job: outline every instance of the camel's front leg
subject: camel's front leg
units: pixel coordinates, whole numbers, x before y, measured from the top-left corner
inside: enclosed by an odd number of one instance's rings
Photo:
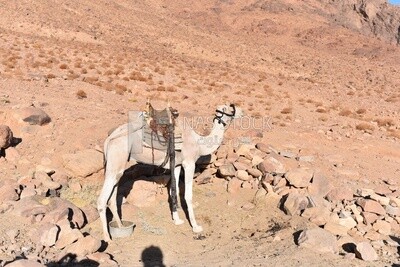
[[[195,168],[195,164],[194,162],[192,163],[187,163],[184,165],[185,173],[185,200],[187,204],[189,219],[194,232],[199,233],[203,231],[203,228],[197,224],[194,213],[193,208],[192,200],[193,192],[193,179]]]
[[[181,168],[180,164],[179,166],[176,166],[174,170],[175,180],[175,185],[171,184],[170,190],[170,196],[172,196],[171,191],[172,190],[171,187],[174,186],[175,186],[176,191],[177,201],[179,201],[179,194],[180,196],[179,189],[179,179]],[[184,223],[185,222],[181,219],[179,217],[178,211],[173,211],[172,214],[173,220],[175,225],[179,225]]]

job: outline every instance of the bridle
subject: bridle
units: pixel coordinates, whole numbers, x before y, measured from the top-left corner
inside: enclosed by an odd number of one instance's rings
[[[228,124],[222,119],[224,115],[232,118],[234,117],[236,113],[236,109],[234,104],[230,104],[230,106],[233,110],[232,114],[229,114],[224,111],[223,111],[216,109],[216,114],[213,120],[213,123],[216,119],[220,125],[221,123],[224,127]]]

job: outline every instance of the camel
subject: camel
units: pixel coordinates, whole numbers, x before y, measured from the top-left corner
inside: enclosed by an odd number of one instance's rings
[[[105,141],[104,146],[105,168],[105,180],[97,203],[105,241],[111,241],[108,230],[106,214],[106,208],[109,207],[113,218],[121,228],[122,223],[118,213],[117,204],[117,193],[118,183],[124,172],[129,161],[160,166],[164,161],[166,156],[166,152],[142,146],[141,129],[142,120],[139,118],[144,114],[139,114],[137,119],[120,126],[111,133]],[[203,228],[196,221],[193,209],[192,200],[193,179],[196,161],[202,156],[210,155],[216,151],[222,142],[225,131],[234,118],[242,117],[242,110],[232,105],[222,105],[217,107],[211,132],[208,136],[203,136],[196,133],[189,125],[184,125],[181,119],[177,121],[177,126],[182,132],[182,146],[181,150],[175,152],[175,184],[170,186],[170,194],[173,185],[177,196],[179,196],[179,177],[182,166],[184,169],[184,179],[185,189],[184,198],[186,203],[189,219],[193,232],[198,233],[202,232]],[[176,226],[184,223],[176,210],[172,212],[172,219]],[[141,146],[141,151],[131,151],[132,144]],[[163,168],[169,169],[168,164]]]

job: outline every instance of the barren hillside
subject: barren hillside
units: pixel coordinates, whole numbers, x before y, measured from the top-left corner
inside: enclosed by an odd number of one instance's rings
[[[91,253],[90,264],[116,264],[109,256],[121,266],[143,266],[141,254],[148,246],[157,246],[162,250],[165,266],[261,266],[270,265],[338,266],[397,266],[399,257],[400,213],[381,214],[374,220],[391,223],[391,233],[381,233],[373,223],[358,222],[345,234],[335,235],[340,244],[365,241],[371,242],[380,258],[371,263],[360,260],[342,246],[334,253],[317,255],[314,250],[298,246],[295,234],[316,224],[306,216],[288,215],[267,193],[261,204],[253,198],[260,189],[268,191],[264,182],[272,175],[271,184],[283,202],[288,195],[277,189],[288,177],[256,168],[264,173],[252,183],[242,182],[232,191],[232,184],[236,177],[222,175],[219,167],[246,157],[237,153],[237,144],[244,143],[269,145],[268,151],[259,152],[263,159],[274,157],[285,166],[285,171],[308,168],[326,177],[332,187],[349,189],[353,198],[333,203],[330,212],[340,214],[351,204],[359,205],[356,198],[371,198],[357,193],[359,189],[373,189],[380,196],[399,199],[400,153],[400,9],[381,0],[328,1],[324,0],[158,1],[97,0],[71,1],[0,1],[0,125],[8,125],[19,142],[2,151],[0,158],[0,221],[0,265],[18,258],[29,258],[50,265],[67,250],[42,238],[39,242],[32,237],[37,229],[47,234],[42,222],[55,224],[63,232],[64,225],[48,218],[50,210],[24,217],[21,201],[35,197],[29,205],[56,206],[52,201],[67,200],[81,210],[89,218],[83,223],[74,220],[76,229],[92,239],[92,245],[103,238],[100,221],[96,216],[96,200],[104,181],[101,152],[109,130],[127,121],[130,110],[143,110],[148,98],[160,109],[168,102],[184,116],[191,118],[199,132],[208,133],[214,113],[215,106],[231,102],[245,110],[246,118],[227,130],[224,144],[216,158],[224,163],[207,166],[215,170],[202,185],[199,178],[194,186],[195,209],[205,230],[203,235],[193,235],[186,219],[184,225],[174,226],[170,219],[165,186],[133,188],[146,196],[148,189],[155,194],[138,205],[131,192],[122,206],[122,217],[137,223],[133,235],[101,246]],[[28,107],[33,106],[47,113],[51,121],[36,124],[26,119]],[[100,162],[83,175],[79,165],[98,157]],[[67,162],[71,155],[83,155],[76,168]],[[36,181],[42,172],[47,172],[49,180],[60,185]],[[70,261],[85,266],[86,254]],[[282,186],[290,192],[297,189],[289,181]],[[379,194],[381,187],[389,187],[386,193]],[[390,205],[398,209],[391,198]],[[70,245],[78,246],[75,239]],[[201,116],[211,120],[199,120]]]

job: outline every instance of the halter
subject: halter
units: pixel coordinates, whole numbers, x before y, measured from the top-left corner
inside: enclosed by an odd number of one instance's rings
[[[233,111],[232,114],[229,114],[223,111],[217,109],[216,112],[217,113],[214,118],[213,121],[213,123],[216,119],[220,125],[221,123],[224,127],[228,124],[226,122],[222,120],[223,116],[225,115],[229,117],[234,117],[236,113],[236,109],[234,104],[231,104],[230,107],[232,107]]]

